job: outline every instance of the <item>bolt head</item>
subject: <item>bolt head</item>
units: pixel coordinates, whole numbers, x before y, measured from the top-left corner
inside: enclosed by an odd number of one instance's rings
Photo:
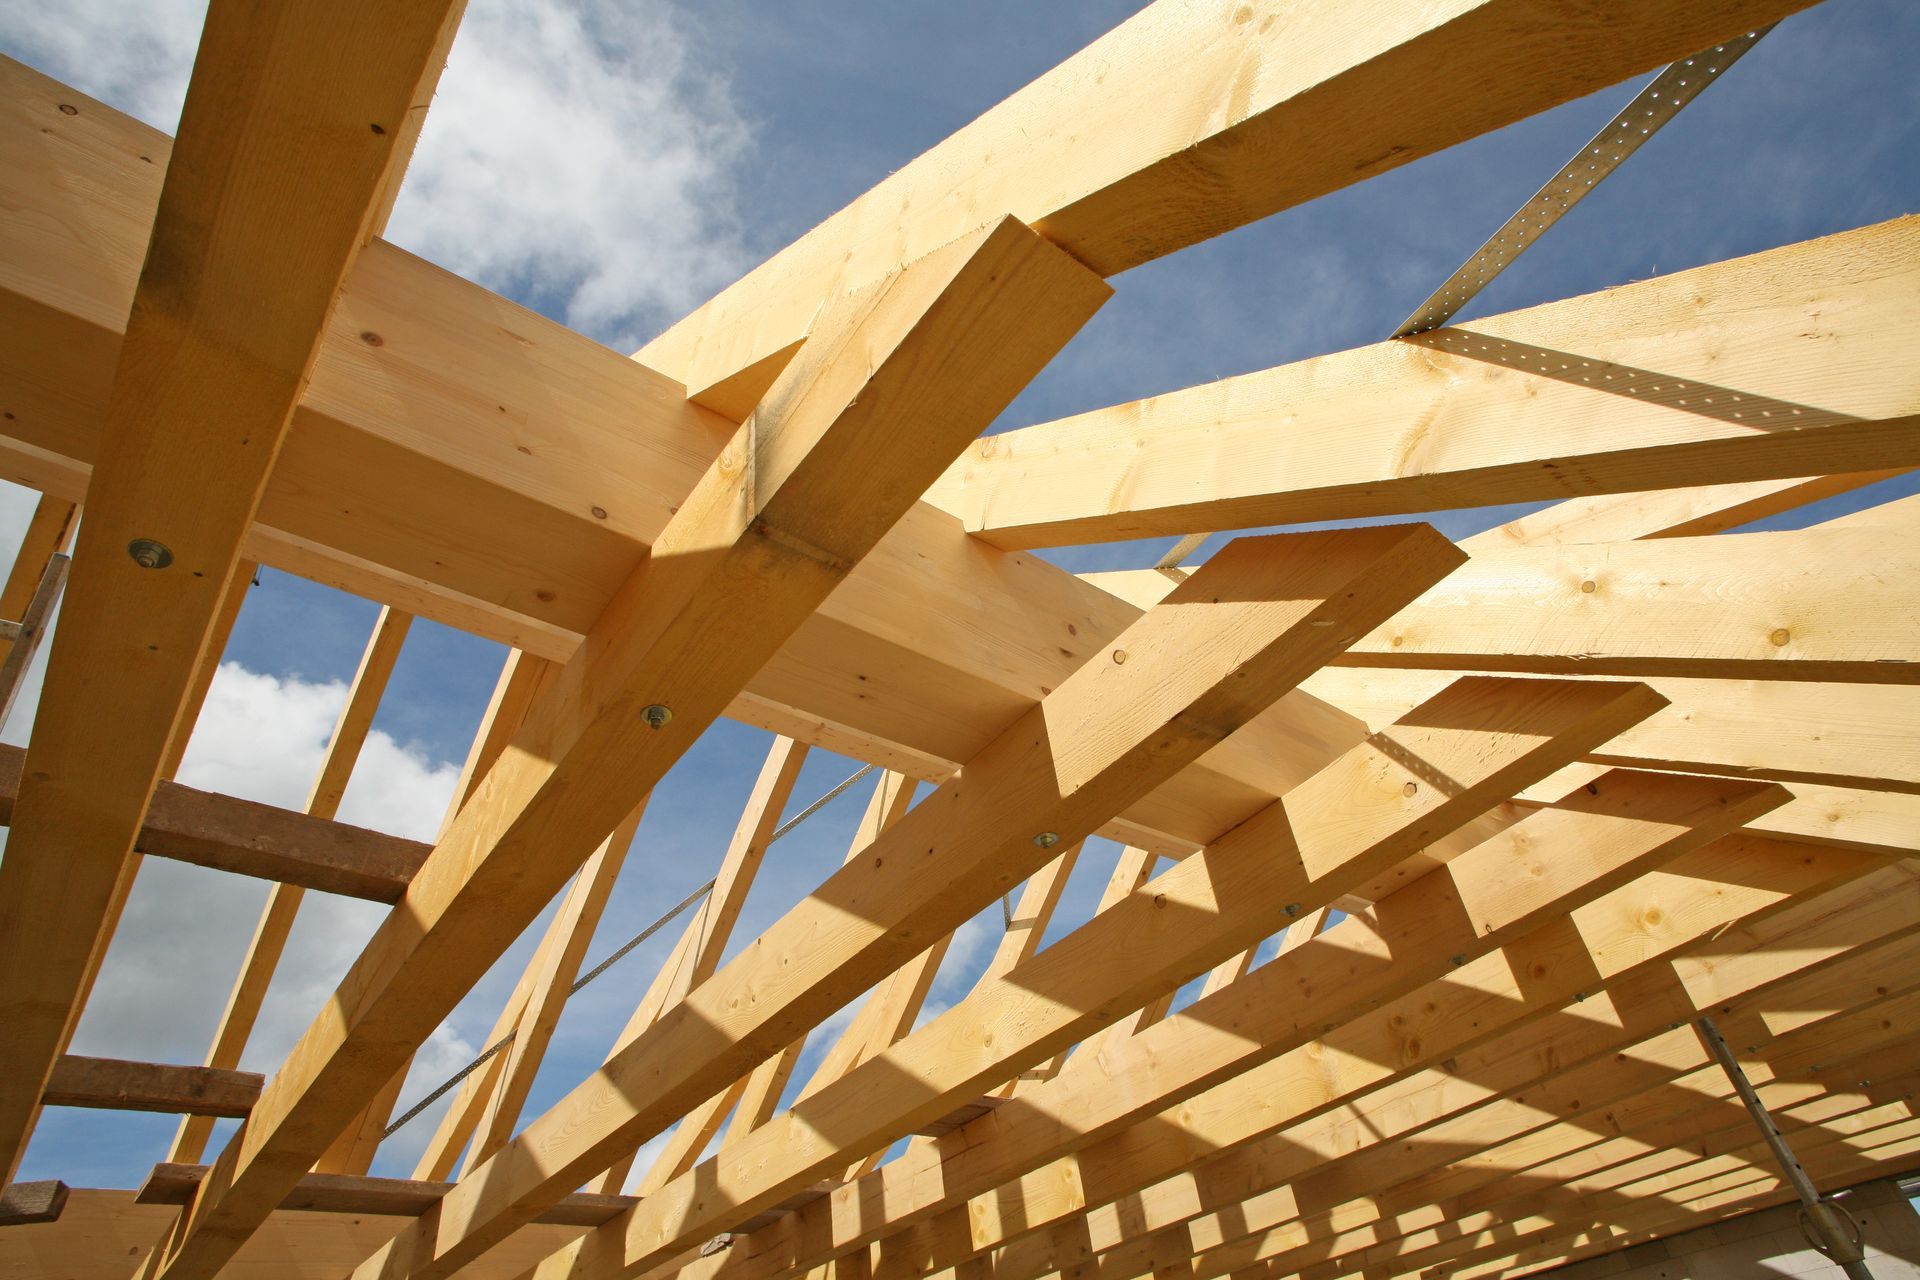
[[[169,548],[156,540],[145,538],[137,538],[129,542],[127,549],[129,555],[140,567],[148,569],[164,569],[173,563],[173,554]]]
[[[1302,909],[1300,904],[1296,903],[1287,903],[1283,908],[1284,914],[1291,918],[1297,917]]]
[[[1038,848],[1049,849],[1055,846],[1060,841],[1057,833],[1050,831],[1043,831],[1033,836],[1033,842]]]
[[[662,704],[651,704],[642,709],[641,716],[649,726],[657,730],[663,727],[672,720],[672,712],[670,708]]]
[[[1456,967],[1464,967],[1468,962],[1468,957],[1465,953],[1455,955],[1451,958],[1452,964]]]

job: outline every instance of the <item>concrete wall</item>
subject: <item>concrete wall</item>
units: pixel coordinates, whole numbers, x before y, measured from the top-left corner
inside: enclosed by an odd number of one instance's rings
[[[1754,1213],[1672,1237],[1537,1274],[1540,1280],[1735,1280],[1845,1280],[1843,1271],[1807,1246],[1798,1221],[1797,1204]],[[1867,1245],[1867,1264],[1876,1280],[1920,1280],[1920,1215],[1893,1181],[1875,1181],[1850,1190],[1840,1201],[1861,1225]]]

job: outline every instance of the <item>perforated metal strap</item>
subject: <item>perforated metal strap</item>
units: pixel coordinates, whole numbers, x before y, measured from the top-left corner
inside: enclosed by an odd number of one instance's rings
[[[1408,317],[1391,337],[1404,337],[1443,326],[1555,223],[1773,28],[1770,24],[1669,65],[1632,100],[1500,229]],[[1156,562],[1155,569],[1174,574],[1211,534],[1203,532],[1186,535]]]
[[[1393,336],[1402,337],[1442,326],[1539,238],[1766,34],[1770,25],[1669,65],[1474,254],[1406,319]]]

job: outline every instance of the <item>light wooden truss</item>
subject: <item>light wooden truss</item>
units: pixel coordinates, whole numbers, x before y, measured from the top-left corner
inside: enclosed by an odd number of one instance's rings
[[[1108,297],[1107,277],[1782,18],[1807,0],[1157,3],[864,195],[627,360],[378,238],[462,7],[458,0],[214,2],[176,141],[15,63],[0,63],[0,474],[44,494],[0,603],[17,620],[83,520],[31,745],[0,752],[0,1174],[12,1179],[43,1105],[159,1110],[182,1117],[169,1157],[135,1193],[15,1182],[0,1209],[0,1274],[712,1280],[1078,1280],[1519,1275],[1792,1198],[1693,1022],[1712,1016],[1818,1182],[1835,1188],[1920,1164],[1920,507],[1907,498],[1794,532],[1726,531],[1920,466],[1920,219],[1905,219],[1001,434],[981,434]],[[304,814],[194,790],[171,781],[256,560],[383,605]],[[656,783],[720,716],[775,735],[714,881],[596,1072],[530,1119],[528,1096]],[[73,1057],[67,1043],[144,855],[275,882],[205,1063],[168,1065]],[[431,845],[340,824],[337,806],[415,615],[511,646],[446,822]],[[840,868],[722,963],[811,747],[874,765],[866,814]],[[409,1179],[367,1177],[415,1050],[558,895],[534,953]],[[268,1077],[236,1070],[307,891],[392,903],[391,914],[288,1058]],[[1543,501],[1552,507],[1456,544],[1420,522],[1237,538],[1195,570],[1066,574],[1027,548]],[[955,929],[1004,899],[1006,934],[969,995],[921,1018]],[[1124,845],[1097,912],[1040,944],[1092,836]],[[808,1080],[792,1079],[809,1031],[870,990]],[[205,1163],[216,1118],[245,1121]]]

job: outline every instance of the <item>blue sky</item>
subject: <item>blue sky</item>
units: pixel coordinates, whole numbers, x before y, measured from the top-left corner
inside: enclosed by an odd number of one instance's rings
[[[585,0],[474,0],[390,234],[398,242],[626,351],[927,147],[1129,15],[1128,3],[911,5],[839,2],[616,5]],[[1784,23],[1479,299],[1463,318],[1569,296],[1885,219],[1920,208],[1920,8],[1906,0],[1835,0]],[[995,426],[1004,429],[1381,339],[1635,91],[1637,83],[1606,91],[1119,277],[1116,297]],[[376,611],[372,605],[267,569],[246,602],[183,779],[298,807]],[[158,862],[145,869],[76,1050],[173,1062],[202,1057],[265,891],[254,883]],[[504,657],[500,647],[423,621],[411,633],[343,817],[428,837]],[[84,0],[0,13],[0,49],[171,131],[199,17],[194,0]],[[658,790],[589,959],[596,960],[712,873],[768,743],[765,733],[722,722]],[[173,1125],[162,1117],[49,1110],[22,1176],[132,1186],[164,1152]],[[305,917],[247,1065],[270,1070],[378,919],[372,907],[320,901]],[[674,935],[671,928],[573,1001],[528,1108],[532,1116],[594,1067]],[[839,860],[864,800],[864,788],[835,803],[772,854],[735,936],[746,939],[807,891]],[[477,1049],[531,942],[523,939],[424,1050],[404,1105]],[[997,907],[971,925],[934,990],[936,1006],[962,995],[999,935]],[[1081,859],[1055,930],[1085,918],[1113,862],[1104,842]],[[1145,566],[1170,540],[1048,553],[1072,569]],[[853,762],[814,752],[795,791],[795,811],[851,771]],[[1916,489],[1905,480],[1768,523],[1791,526]],[[397,1136],[375,1171],[406,1174],[433,1114]],[[1513,515],[1509,510],[1443,514],[1437,523],[1458,537]],[[0,495],[0,535],[17,538],[27,505],[20,493]],[[24,707],[3,735],[21,742],[32,710]]]

